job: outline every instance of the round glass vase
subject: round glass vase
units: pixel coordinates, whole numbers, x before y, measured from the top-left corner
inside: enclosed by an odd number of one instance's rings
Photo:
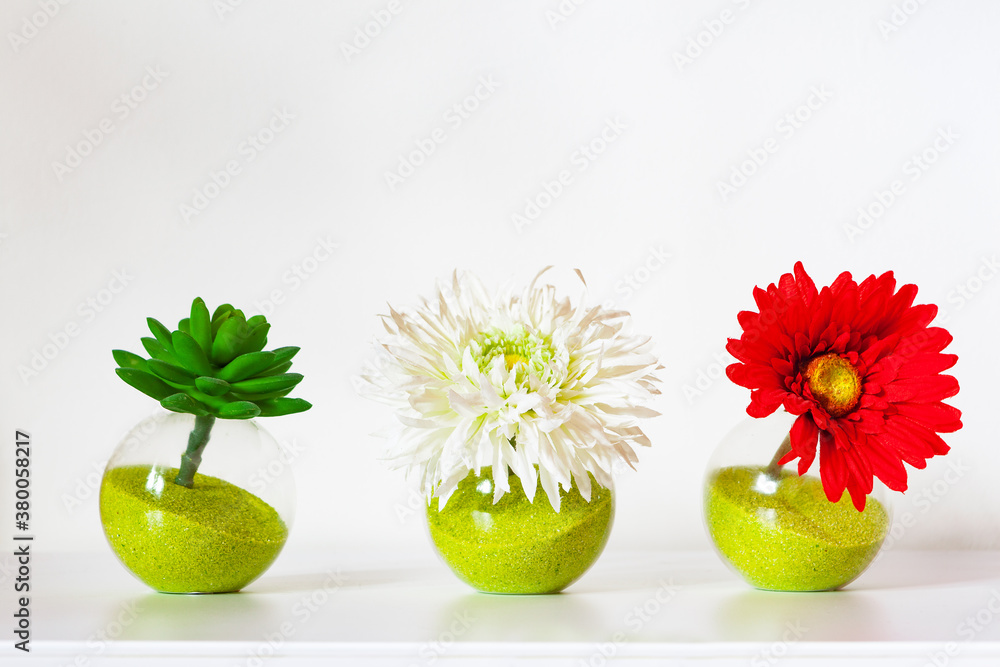
[[[510,491],[493,504],[494,484],[491,466],[484,466],[478,475],[471,471],[440,510],[437,497],[428,500],[427,518],[430,536],[438,554],[459,578],[480,592],[502,594],[545,594],[559,592],[581,577],[598,558],[605,546],[612,527],[615,503],[613,489],[600,486],[591,475],[591,497],[589,503],[584,499],[575,485],[568,491],[560,488],[560,508],[557,513],[540,487],[532,503],[528,501],[518,477],[512,472],[508,472]]]
[[[273,562],[285,544],[294,513],[295,489],[290,467],[275,439],[254,420],[215,419],[190,489],[175,481],[196,422],[195,415],[163,412],[141,422],[126,435],[107,463],[100,489],[101,519],[108,542],[120,561],[132,574],[156,591],[168,593],[235,593],[259,577]]]
[[[795,417],[783,411],[762,419],[748,418],[727,434],[710,459],[704,486],[704,520],[710,537],[720,557],[755,588],[776,591],[818,591],[839,589],[857,578],[876,557],[891,525],[891,508],[885,488],[876,479],[874,491],[867,496],[865,508],[859,513],[847,492],[837,503],[828,501],[819,476],[797,474],[796,460],[784,466],[770,463],[789,432]]]

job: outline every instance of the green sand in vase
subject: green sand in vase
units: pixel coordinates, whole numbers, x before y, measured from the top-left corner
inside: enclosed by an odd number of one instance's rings
[[[196,473],[192,489],[171,483],[177,473],[177,468],[152,469],[149,465],[116,467],[106,473],[100,492],[101,518],[110,544],[122,562],[143,582],[160,592],[231,592],[239,590],[253,581],[274,561],[283,547],[288,535],[287,527],[273,508],[253,494],[218,478]]]
[[[441,556],[459,577],[479,591],[504,594],[540,594],[560,591],[582,576],[602,552],[609,535],[614,513],[613,492],[592,481],[591,502],[585,501],[574,484],[569,492],[562,491],[560,511],[555,512],[544,493],[537,493],[532,504],[527,500],[517,476],[509,474],[510,490],[494,505],[491,467],[486,465],[478,476],[473,472],[462,481],[443,509],[439,511],[437,499],[433,498],[428,509],[428,523],[431,537]]]
[[[888,513],[879,502],[869,496],[864,512],[858,512],[846,493],[837,504],[827,500],[821,480],[783,470],[779,482],[766,478],[765,467],[729,467],[717,471],[709,481],[706,496],[706,518],[710,533],[719,551],[753,586],[766,590],[813,591],[834,589],[845,585],[861,574],[877,553],[889,528]],[[757,488],[762,481],[775,487],[764,490]]]

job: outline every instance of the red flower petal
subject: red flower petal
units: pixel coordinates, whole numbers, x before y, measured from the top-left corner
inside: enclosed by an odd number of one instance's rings
[[[802,415],[810,411],[814,404],[792,393],[784,394],[782,404],[787,412],[794,415]]]
[[[953,432],[961,428],[960,411],[952,407],[942,403],[925,404],[921,403],[899,403],[894,406],[899,414],[908,418],[936,432]]]
[[[790,431],[790,442],[793,454],[799,458],[798,469],[799,476],[804,474],[813,463],[817,450],[819,431],[809,415],[801,415],[795,421]]]
[[[904,492],[907,488],[907,474],[895,449],[883,442],[880,437],[869,437],[866,444],[866,449],[873,468],[874,473],[889,488],[895,491]]]
[[[937,433],[913,421],[900,416],[895,416],[886,419],[885,428],[885,434],[897,439],[900,446],[900,451],[911,452],[921,458],[918,462],[907,461],[916,467],[921,468],[925,467],[924,460],[928,459],[935,455],[944,455],[951,449]]]
[[[944,328],[928,326],[937,313],[936,305],[914,304],[918,288],[910,283],[898,288],[893,272],[870,276],[858,284],[848,272],[841,273],[829,286],[818,289],[799,261],[792,271],[764,289],[755,286],[753,296],[759,312],[741,311],[737,317],[743,332],[739,339],[729,339],[726,348],[739,361],[725,370],[732,381],[752,391],[747,413],[758,418],[772,414],[779,406],[798,417],[790,431],[792,450],[784,459],[798,459],[799,474],[805,474],[819,453],[820,476],[828,499],[836,501],[848,490],[856,507],[861,508],[876,476],[893,490],[904,490],[907,485],[905,463],[923,468],[927,459],[949,451],[939,434],[961,429],[961,411],[941,402],[960,391],[956,378],[940,374],[956,364],[956,355],[940,353],[953,339]],[[855,400],[839,403],[835,417],[825,411],[810,385],[817,378],[804,376],[806,364],[817,357],[833,353],[852,366],[859,383]],[[834,388],[816,384],[826,402]]]
[[[885,386],[885,399],[891,402],[911,401],[928,402],[939,401],[956,395],[960,389],[955,377],[943,375],[933,375],[909,379],[898,380]]]
[[[841,454],[838,453],[833,442],[833,438],[829,433],[821,431],[819,435],[820,463],[820,475],[827,498],[832,502],[838,502],[846,488],[847,470]]]
[[[817,288],[809,275],[807,274],[801,261],[797,261],[793,268],[796,280],[799,286],[799,290],[803,297],[804,304],[808,306],[813,303],[818,295]]]
[[[896,376],[898,378],[914,378],[927,375],[934,375],[952,367],[957,363],[957,355],[949,354],[929,353],[915,355],[899,366]]]

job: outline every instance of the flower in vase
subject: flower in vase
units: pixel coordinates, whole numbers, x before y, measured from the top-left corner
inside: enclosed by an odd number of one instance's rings
[[[748,414],[756,418],[768,416],[781,407],[797,417],[789,434],[790,449],[777,463],[784,464],[798,458],[798,473],[802,475],[812,466],[818,450],[820,475],[827,499],[836,503],[847,489],[857,510],[862,510],[876,476],[892,490],[906,491],[908,478],[903,462],[922,469],[930,457],[947,453],[949,449],[939,434],[961,429],[960,410],[941,402],[960,391],[956,378],[940,374],[954,365],[958,356],[941,352],[953,339],[944,328],[928,326],[938,312],[935,305],[912,305],[918,288],[910,283],[897,289],[892,272],[870,276],[858,285],[847,271],[819,292],[799,261],[791,274],[784,274],[777,283],[753,292],[759,312],[745,311],[738,314],[743,336],[728,341],[727,350],[740,361],[727,367],[727,376],[737,384],[752,390]]]
[[[559,486],[568,491],[574,482],[585,500],[591,500],[590,473],[601,486],[610,486],[613,464],[619,460],[631,465],[638,461],[633,447],[651,444],[636,422],[657,413],[639,404],[657,394],[656,359],[650,352],[650,338],[630,335],[628,312],[573,305],[568,298],[558,298],[554,286],[537,284],[543,269],[520,295],[509,289],[491,296],[473,274],[455,272],[450,285],[439,286],[435,297],[412,312],[391,311],[382,320],[389,335],[380,343],[386,354],[362,376],[365,393],[394,407],[398,422],[391,432],[390,464],[420,479],[421,490],[429,497],[436,494],[441,508],[469,472],[491,464],[494,481],[494,503],[510,490],[508,467],[520,480],[526,497],[532,502],[539,480],[553,508],[560,509]]]

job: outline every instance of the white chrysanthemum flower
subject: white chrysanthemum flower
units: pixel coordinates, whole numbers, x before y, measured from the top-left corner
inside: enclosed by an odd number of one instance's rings
[[[399,423],[389,435],[392,441],[389,456],[392,466],[418,476],[426,497],[437,495],[442,508],[461,480],[484,465],[492,465],[495,502],[509,490],[508,467],[518,476],[528,500],[533,501],[539,480],[554,509],[559,510],[559,486],[569,491],[573,480],[588,503],[591,493],[590,472],[601,486],[610,487],[613,464],[619,459],[632,466],[637,460],[633,447],[651,445],[636,421],[659,413],[639,405],[657,393],[656,360],[649,350],[649,338],[629,335],[626,325],[631,321],[626,311],[609,311],[602,307],[574,308],[568,299],[557,299],[552,285],[535,286],[544,269],[520,296],[509,292],[491,297],[474,275],[455,272],[450,288],[439,286],[437,298],[411,313],[392,310],[382,319],[389,334],[381,343],[386,354],[362,376],[365,394],[394,406]]]

